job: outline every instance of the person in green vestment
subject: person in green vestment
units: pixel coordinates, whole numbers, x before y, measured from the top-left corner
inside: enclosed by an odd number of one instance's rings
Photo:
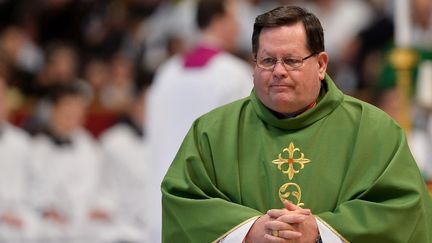
[[[432,203],[419,170],[410,152],[404,132],[395,121],[376,107],[343,94],[326,73],[329,57],[325,51],[323,29],[315,15],[295,6],[282,6],[256,17],[252,39],[252,46],[255,63],[253,76],[254,88],[249,96],[211,111],[197,119],[192,125],[162,182],[162,240],[167,243],[212,242],[361,242],[376,243],[389,242],[432,242]]]

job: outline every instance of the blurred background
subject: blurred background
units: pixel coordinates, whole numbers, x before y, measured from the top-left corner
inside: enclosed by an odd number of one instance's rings
[[[146,147],[146,115],[147,91],[151,90],[162,64],[174,57],[188,53],[200,39],[201,33],[195,22],[196,4],[194,0],[0,0],[0,242],[151,242],[143,229],[149,226],[144,217],[146,195],[145,184],[150,182],[143,179],[151,170],[151,149]],[[415,57],[408,69],[410,82],[408,91],[397,89],[397,68],[388,56],[398,47],[395,37],[395,0],[238,0],[234,15],[238,29],[232,44],[226,51],[253,67],[251,51],[251,38],[254,19],[259,14],[282,4],[293,4],[305,7],[318,16],[324,27],[326,49],[330,56],[329,74],[344,92],[379,107],[398,120],[401,112],[407,112],[410,122],[408,130],[411,148],[426,181],[432,181],[432,0],[410,0],[410,40],[402,46],[413,52]],[[401,109],[403,101],[410,108],[406,111]],[[128,161],[134,165],[125,165],[120,161]],[[183,109],[195,109],[192,105]]]

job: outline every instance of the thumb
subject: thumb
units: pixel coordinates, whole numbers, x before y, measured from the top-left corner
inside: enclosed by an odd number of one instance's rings
[[[300,209],[302,209],[291,202],[292,201],[287,200],[283,200],[284,207],[288,210],[290,211],[294,211]]]
[[[283,203],[285,208],[290,211],[297,211],[302,214],[306,215],[310,215],[311,214],[311,210],[309,209],[304,209],[298,206],[287,200],[284,200]]]

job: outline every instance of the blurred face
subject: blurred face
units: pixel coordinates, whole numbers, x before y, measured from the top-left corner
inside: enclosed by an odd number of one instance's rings
[[[308,57],[311,53],[306,46],[306,32],[301,22],[290,26],[286,26],[269,28],[264,28],[261,33],[259,39],[259,46],[256,59],[261,60],[264,58],[276,58],[278,61],[273,70],[266,70],[255,65],[254,72],[254,85],[257,96],[268,108],[279,113],[295,113],[300,111],[305,108],[316,100],[319,94],[321,82],[324,78],[328,60],[328,55],[324,52],[319,53],[303,61],[301,66],[292,70],[287,70],[280,60],[292,57]]]
[[[52,115],[52,124],[56,131],[58,133],[65,136],[69,136],[75,131],[82,126],[85,120],[86,110],[87,105],[86,100],[79,96],[74,96],[66,96],[60,99],[57,103],[53,108]]]
[[[7,102],[6,93],[7,91],[6,82],[1,76],[0,79],[0,123],[6,119],[7,115]]]
[[[133,117],[135,122],[138,124],[144,124],[145,116],[144,118],[145,114],[146,110],[145,111],[146,105],[145,107],[146,94],[146,90],[143,90],[138,98],[136,99],[131,108],[132,117]]]
[[[414,19],[416,23],[426,30],[430,27],[431,23],[432,7],[432,2],[429,0],[413,0]]]
[[[67,48],[63,48],[56,51],[51,58],[50,62],[46,66],[48,78],[47,76],[48,82],[68,82],[76,77],[77,60],[74,51]]]
[[[100,90],[108,81],[110,77],[108,65],[102,61],[96,60],[94,60],[89,63],[85,68],[85,80],[87,80],[92,86],[95,90]]]
[[[238,37],[239,29],[239,24],[236,16],[237,10],[237,2],[235,1],[226,1],[226,14],[220,17],[218,22],[217,23],[218,27],[217,27],[220,32],[223,36],[223,40],[224,40],[226,46],[224,47],[228,50],[230,50],[234,49]]]

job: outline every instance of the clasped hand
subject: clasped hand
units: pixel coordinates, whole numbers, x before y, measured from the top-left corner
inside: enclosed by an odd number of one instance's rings
[[[304,209],[295,205],[288,201],[284,201],[285,208],[279,209],[270,209],[267,213],[256,220],[246,237],[246,243],[280,243],[293,242],[310,243],[315,242],[315,240],[318,235],[318,229],[316,223],[315,218],[309,209]]]

